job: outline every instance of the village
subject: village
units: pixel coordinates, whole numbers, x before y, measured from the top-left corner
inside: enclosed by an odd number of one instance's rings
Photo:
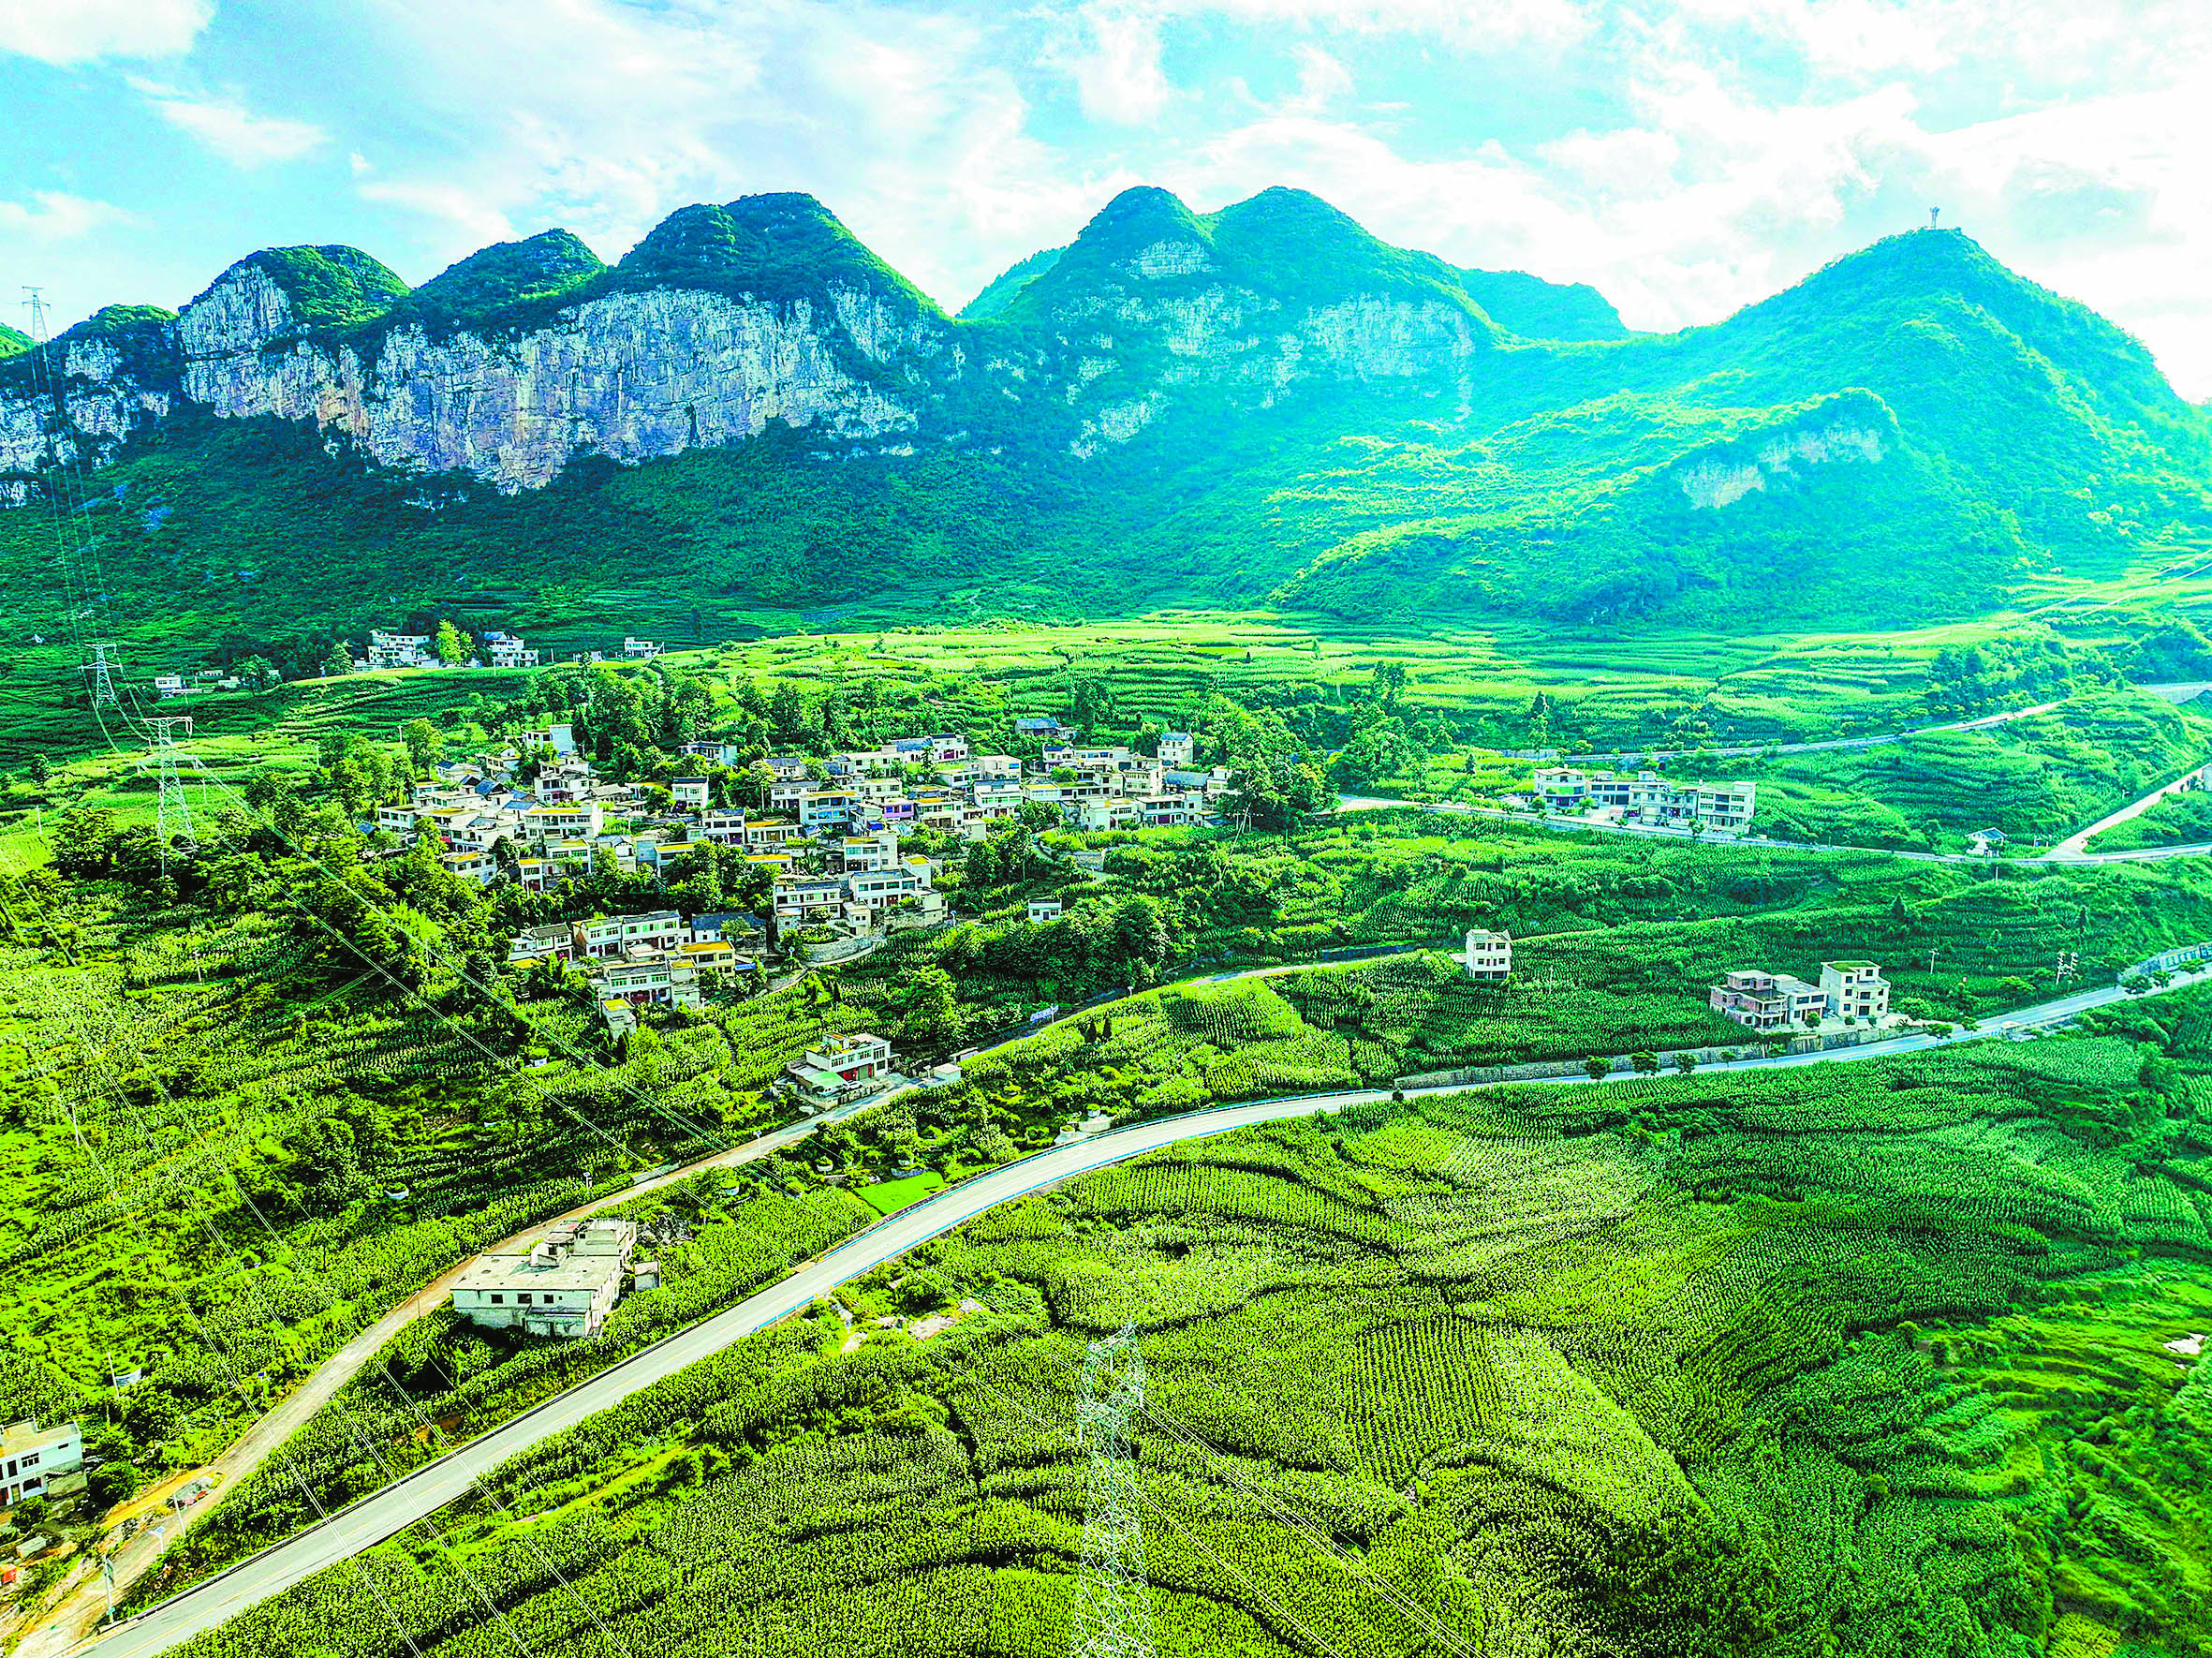
[[[707,741],[684,745],[680,757],[700,769],[661,782],[609,780],[579,749],[572,724],[555,721],[522,732],[508,746],[474,758],[435,762],[405,803],[378,807],[365,824],[390,851],[429,841],[449,874],[479,886],[512,881],[524,894],[546,895],[598,866],[668,883],[711,846],[765,879],[760,910],[686,917],[670,909],[523,927],[510,941],[509,960],[572,965],[592,982],[612,1032],[627,1034],[641,1006],[700,1007],[713,980],[758,977],[769,951],[802,966],[825,966],[866,955],[900,929],[949,925],[952,910],[938,885],[942,861],[910,847],[926,831],[933,845],[983,840],[995,826],[1021,817],[1085,833],[1214,823],[1231,782],[1226,766],[1198,767],[1190,733],[1165,732],[1149,756],[1124,746],[1079,747],[1079,732],[1041,715],[1017,720],[1017,732],[1040,747],[1037,760],[972,752],[965,735],[947,732],[820,756],[771,755],[743,775],[731,769],[744,758],[734,745]],[[1054,920],[1061,902],[1047,896],[1027,904],[1029,922]]]

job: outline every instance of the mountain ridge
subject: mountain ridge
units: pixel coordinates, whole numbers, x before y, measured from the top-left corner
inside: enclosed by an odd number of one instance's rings
[[[1375,614],[1537,614],[1582,619],[1675,614],[1739,627],[1753,614],[1829,605],[1847,617],[1921,615],[1995,600],[2032,570],[2097,567],[2212,526],[2206,422],[2124,330],[2015,274],[1954,230],[1888,237],[1717,323],[1664,334],[1631,333],[1595,290],[1467,268],[1384,243],[1310,193],[1277,186],[1208,215],[1149,186],[1117,195],[1071,243],[1014,266],[981,316],[949,317],[807,195],[772,192],[678,210],[612,266],[563,230],[483,248],[412,290],[367,253],[333,245],[267,250],[236,262],[181,313],[111,306],[45,348],[65,391],[61,411],[33,385],[27,353],[0,356],[0,502],[30,502],[56,459],[118,466],[158,432],[189,445],[205,426],[274,419],[315,433],[330,464],[363,465],[401,512],[479,514],[479,491],[524,496],[574,475],[537,538],[619,471],[698,452],[680,526],[646,509],[674,549],[666,575],[740,600],[850,592],[863,571],[884,590],[956,582],[1011,596],[1078,555],[1116,586]],[[529,591],[534,555],[487,543],[485,579]],[[867,522],[883,543],[855,572],[830,545]],[[1923,579],[1868,586],[1851,573],[1873,557]]]

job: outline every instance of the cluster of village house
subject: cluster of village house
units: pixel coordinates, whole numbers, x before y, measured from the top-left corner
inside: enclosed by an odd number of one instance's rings
[[[444,666],[435,650],[435,635],[371,629],[364,654],[351,657],[354,672]],[[499,669],[537,669],[546,657],[540,648],[528,646],[521,636],[496,629],[479,636],[480,650],[465,666]],[[167,699],[199,691],[237,689],[244,683],[238,676],[214,669],[199,671],[188,679],[182,674],[155,674],[152,688],[156,698]],[[665,653],[665,644],[626,635],[618,659],[647,662]],[[594,649],[574,653],[571,660],[591,663],[608,660],[608,652]]]
[[[1676,783],[1648,770],[1630,775],[1547,766],[1535,771],[1531,793],[1517,800],[1509,796],[1507,804],[1536,805],[1561,811],[1586,810],[1619,821],[1659,825],[1690,823],[1723,832],[1740,831],[1749,825],[1756,808],[1756,784],[1749,781]]]
[[[365,656],[354,659],[355,671],[442,666],[435,649],[435,635],[370,630]],[[533,669],[539,666],[544,654],[539,648],[527,646],[523,637],[500,629],[481,634],[482,654],[470,659],[468,666],[502,669]],[[667,647],[663,643],[626,635],[618,659],[647,662],[663,654]],[[607,652],[594,649],[572,654],[572,660],[596,663],[608,659]]]
[[[935,861],[901,847],[901,835],[926,828],[974,840],[1032,802],[1050,805],[1069,825],[1094,830],[1210,822],[1230,781],[1226,768],[1195,769],[1189,733],[1165,733],[1155,757],[1119,747],[1080,748],[1055,720],[1024,718],[1018,728],[1040,739],[1041,759],[1029,767],[1012,756],[972,754],[965,737],[945,733],[825,757],[771,756],[766,810],[715,805],[708,777],[677,777],[667,791],[603,780],[578,752],[571,724],[559,721],[522,733],[517,746],[473,761],[440,762],[406,803],[377,807],[373,826],[404,845],[429,836],[450,873],[480,885],[509,875],[527,893],[548,893],[603,852],[619,869],[669,875],[712,842],[770,873],[769,914],[697,916],[687,925],[673,910],[527,928],[513,940],[509,959],[574,961],[594,979],[612,1026],[627,1029],[637,1004],[699,1005],[702,970],[750,971],[772,926],[779,945],[804,932],[810,949],[851,954],[901,928],[941,925],[951,918]],[[721,743],[690,743],[686,756],[732,764],[740,752]],[[1030,920],[1051,920],[1059,906],[1047,899],[1031,906]],[[524,756],[547,756],[528,784],[520,779]]]

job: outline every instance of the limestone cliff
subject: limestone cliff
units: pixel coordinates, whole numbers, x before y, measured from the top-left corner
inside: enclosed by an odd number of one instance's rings
[[[1464,409],[1469,377],[1496,331],[1441,265],[1384,247],[1312,199],[1278,191],[1202,221],[1163,192],[1131,191],[1113,203],[1007,316],[955,322],[874,259],[810,198],[779,195],[682,211],[611,269],[562,231],[484,251],[413,293],[369,257],[344,247],[277,249],[242,260],[126,355],[102,332],[73,331],[42,352],[0,363],[0,471],[23,499],[41,466],[66,460],[100,466],[130,434],[180,410],[314,423],[331,441],[384,466],[426,474],[465,473],[509,492],[543,486],[579,454],[629,463],[755,438],[774,422],[806,433],[818,453],[909,452],[918,445],[972,443],[1019,412],[1025,443],[1085,459],[1134,439],[1186,402],[1261,409],[1319,384],[1394,388]],[[1342,247],[1282,246],[1285,216],[1335,234]]]

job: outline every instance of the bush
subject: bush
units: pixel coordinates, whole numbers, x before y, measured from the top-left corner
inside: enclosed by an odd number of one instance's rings
[[[87,1477],[87,1490],[95,1504],[103,1511],[135,1496],[143,1484],[143,1475],[135,1464],[126,1461],[109,1463],[90,1473]]]

